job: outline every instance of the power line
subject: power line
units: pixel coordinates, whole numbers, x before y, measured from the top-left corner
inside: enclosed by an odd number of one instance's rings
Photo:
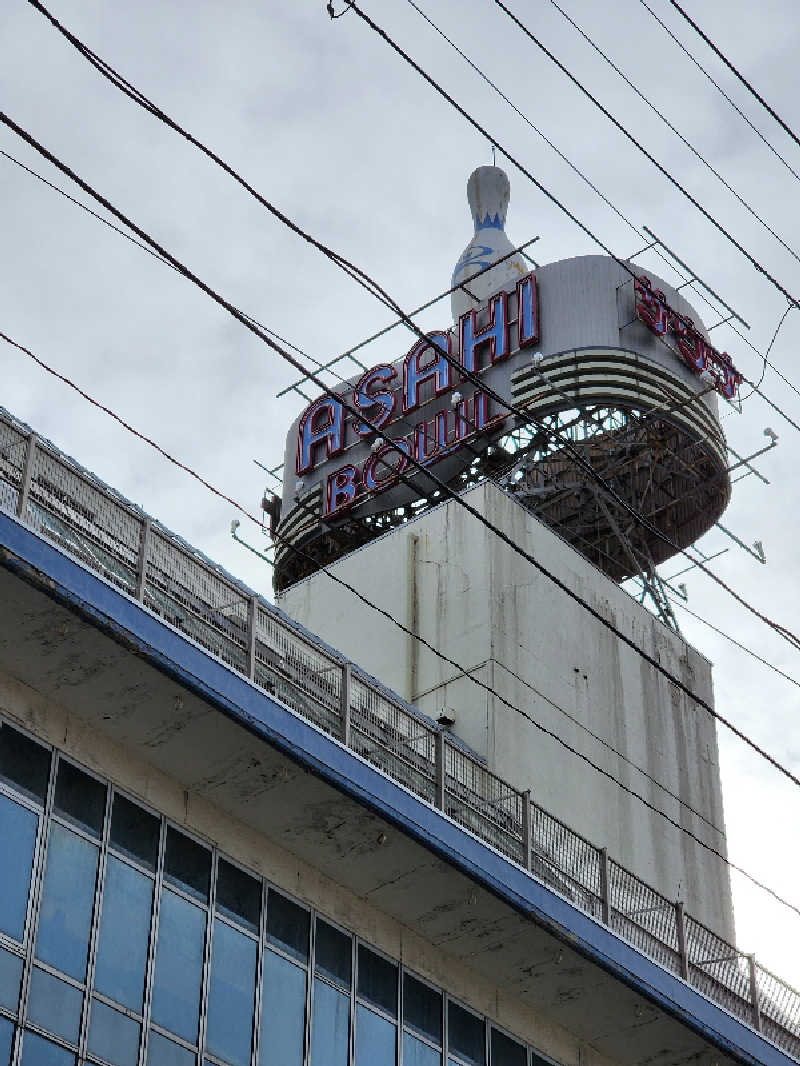
[[[429,470],[411,455],[407,455],[408,461],[427,476],[444,494],[455,501],[515,552],[587,612],[696,704],[704,709],[795,784],[800,786],[800,779],[698,695],[629,637],[622,632],[599,611],[575,592],[531,554],[523,549]],[[0,120],[64,173],[135,233],[174,265],[182,274],[283,358],[317,385],[320,390],[337,399],[350,414],[356,413],[294,356],[269,337],[225,299],[115,207],[104,197],[1,111]],[[365,423],[369,424],[369,420],[359,414]],[[378,427],[372,426],[373,431],[379,432]]]
[[[505,148],[437,82],[380,27],[358,7],[354,0],[349,0],[352,9],[476,129],[500,151],[549,199],[634,278],[634,272],[630,266],[614,254],[600,238],[596,235]],[[601,478],[571,444],[567,443],[563,448],[573,461],[592,476],[616,502],[640,524],[652,534],[686,556],[704,573],[709,576],[743,606],[781,635],[796,649],[800,648],[800,639],[785,627],[769,619],[742,598],[700,560],[693,558],[686,549],[681,549],[668,537],[650,523]],[[520,410],[482,384],[485,391],[510,412],[531,422],[531,415]],[[459,370],[467,379],[472,380],[471,374]],[[39,0],[28,0],[33,3]]]
[[[115,225],[80,201],[72,197],[59,187],[49,181],[35,171],[28,167],[13,156],[0,148],[0,154],[18,166],[32,176],[84,211],[127,240],[148,254],[159,262],[174,270],[175,268],[165,259],[151,250],[147,245],[137,240],[120,228]],[[562,707],[551,700],[532,686],[529,686],[539,695],[548,701],[552,705],[595,739],[608,748],[614,754],[630,764],[635,769],[645,777],[672,797],[698,817],[705,821],[709,821],[704,816],[686,804],[643,769],[631,761],[627,757],[590,730],[582,723],[577,719],[572,716]],[[768,661],[762,658],[746,646],[741,644],[728,634],[714,626],[705,619],[691,611],[676,600],[674,601],[693,617],[700,621],[717,633],[727,639],[737,647],[745,652],[792,683],[800,687],[800,683],[789,675],[785,673]],[[498,260],[491,265],[467,279],[464,284],[470,283],[482,273],[494,268],[503,260]],[[290,343],[286,339],[281,337],[273,331],[269,331],[278,339],[285,343]],[[309,358],[314,358],[295,346],[293,346],[295,350]],[[530,685],[523,679],[514,673],[514,675],[523,685]],[[329,364],[319,364],[318,369],[329,369]],[[267,330],[264,325],[254,318],[252,320],[263,329]],[[336,373],[335,376],[341,381],[346,380]],[[417,8],[426,20],[430,22],[421,10]],[[101,405],[97,404],[107,413],[111,413]],[[178,462],[169,456],[166,456],[172,462]],[[707,823],[716,829],[716,827],[710,821]],[[408,1],[416,8],[412,0]],[[686,401],[682,401],[680,405],[685,405]],[[649,411],[646,417],[652,417]],[[259,554],[259,558],[267,558]],[[153,444],[154,448],[159,446]],[[4,338],[11,342],[9,338]],[[49,372],[51,368],[46,368]],[[57,372],[52,372],[58,376]],[[504,666],[504,669],[508,670],[508,668]],[[519,251],[519,248],[513,251]],[[510,255],[515,253],[507,253]],[[94,399],[91,402],[95,403]],[[508,671],[513,674],[513,671]],[[556,151],[558,150],[553,146]]]
[[[750,128],[795,178],[800,182],[800,176],[764,135],[754,124],[716,80],[711,76],[705,68],[650,6],[645,0],[638,0],[642,5],[691,61],[719,92],[727,102],[740,116]]]
[[[800,681],[799,681],[756,653],[752,649],[741,643],[729,634],[715,626],[706,619],[691,610],[679,598],[668,597],[672,603],[679,607],[690,616],[701,623],[751,657],[800,689]]]
[[[769,361],[768,357],[774,345],[780,330],[789,313],[795,305],[788,303],[777,325],[767,349],[763,356],[763,363],[761,373],[758,382],[752,388],[751,393],[744,397],[740,397],[740,402],[743,402],[755,393],[760,392],[760,387],[763,381]]]
[[[414,0],[406,0],[431,27],[490,87],[559,157],[637,236],[643,237],[642,231],[599,188],[565,153],[538,128],[531,120],[503,91],[430,17]],[[766,355],[757,349],[749,339],[732,322],[726,322],[733,331],[762,361],[763,366],[769,366],[785,384],[800,396],[800,389],[773,364]],[[663,253],[657,246],[655,252],[678,276],[684,284],[690,281],[681,272]],[[697,294],[709,307],[714,307],[702,291],[694,290]],[[646,6],[645,0],[639,0]]]
[[[58,21],[39,0],[29,0],[78,51],[108,80],[132,100],[181,136],[215,162],[272,214],[338,266],[366,290],[394,311],[417,336],[424,340],[426,336],[382,287],[365,272],[305,231],[263,196],[230,165],[176,122]],[[463,368],[447,353],[443,353],[446,360],[466,379],[480,386],[487,396],[523,421],[533,422],[551,438],[559,439],[565,454],[586,473],[600,484],[606,493],[647,531],[683,555],[727,592],[748,611],[778,633],[794,647],[800,650],[800,638],[756,609],[699,560],[681,548],[637,511],[608,484],[574,446],[551,429],[511,403],[481,381],[478,375]],[[381,30],[356,4],[348,0],[349,5],[479,130],[493,143],[497,144],[494,138]],[[616,257],[604,243],[505,150],[500,150],[591,238],[633,277],[634,273],[629,265]],[[389,439],[386,444],[396,451],[406,464],[410,463],[426,474],[441,490],[452,493],[424,464],[419,463],[395,442]],[[311,375],[309,379],[347,409],[340,397]],[[474,512],[479,521],[499,536],[503,536],[485,517]],[[509,538],[505,538],[514,551],[521,555],[527,554]],[[369,424],[360,414],[350,410],[356,417]]]
[[[608,55],[555,0],[550,0],[551,4],[605,62],[673,133],[678,137],[681,142],[724,186],[748,212],[754,218],[767,230],[796,261],[800,263],[800,256],[730,184],[723,176],[694,146],[615,63]]]
[[[788,125],[757,91],[699,26],[684,10],[676,0],[668,0],[672,5],[737,78],[800,148],[800,139]]]
[[[496,527],[483,515],[461,498],[456,492],[435,476],[421,462],[403,452],[406,460],[424,474],[446,495],[456,500],[476,519],[579,604],[606,627],[614,631],[619,638],[694,701],[705,708],[711,715],[724,724],[750,746],[759,751],[763,757],[796,783],[800,785],[800,780],[730,722],[694,693],[679,679],[666,670],[654,657],[649,655],[631,639],[617,629],[598,611],[576,594],[537,560]],[[103,197],[25,131],[4,114],[0,113],[0,119],[52,163],[59,168],[141,238],[148,242],[158,253],[169,260],[183,274],[267,344],[315,383],[319,389],[342,403],[341,398],[299,363],[297,359],[267,336],[245,316],[171,255],[148,235],[114,207]],[[695,563],[723,586],[722,581],[700,563]],[[778,632],[782,632],[787,640],[792,636],[774,623],[768,622]],[[335,254],[321,246],[329,258],[336,258]],[[751,612],[764,619],[751,605],[746,605]],[[354,273],[364,275],[358,268],[353,267]],[[744,603],[733,590],[729,590],[731,594]],[[291,223],[293,229],[302,233],[299,227]],[[343,404],[352,416],[356,413]],[[269,205],[273,213],[280,214],[276,209]],[[373,431],[379,432],[378,427],[372,426]],[[380,288],[368,279],[375,289]],[[312,238],[308,237],[316,245],[320,244]],[[394,305],[398,312],[402,314],[400,308]],[[370,423],[359,414],[363,421]],[[354,3],[354,10],[359,10]],[[243,184],[243,179],[236,177]]]
[[[398,621],[392,614],[371,601],[351,584],[323,566],[318,568],[336,583],[342,586],[366,606],[380,614],[478,686],[527,720],[537,729],[584,762],[682,833],[793,912],[800,916],[800,908],[760,881],[725,855],[684,826],[570,744],[553,731],[535,720],[530,714],[513,704],[485,682],[476,677],[464,667]],[[243,506],[213,485],[190,467],[171,455],[153,440],[136,429],[110,408],[96,400],[75,383],[51,367],[31,351],[0,330],[0,338],[29,357],[43,369],[75,391],[91,404],[107,414],[130,433],[157,451],[163,457],[196,480],[214,495],[228,503],[261,529],[261,522]],[[316,562],[308,553],[287,541],[289,549]]]
[[[511,20],[573,83],[657,169],[751,264],[761,274],[790,301],[799,306],[797,299],[700,203],[622,124],[532,32],[501,0],[493,1]],[[353,2],[352,9],[395,49],[400,48]],[[413,64],[420,74],[428,80],[428,75],[403,52],[404,58]],[[28,0],[36,5],[37,0]]]

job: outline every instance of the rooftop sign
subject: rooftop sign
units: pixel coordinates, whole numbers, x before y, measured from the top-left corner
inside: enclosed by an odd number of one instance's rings
[[[705,370],[713,377],[716,390],[727,399],[732,399],[743,377],[733,365],[731,358],[727,353],[720,353],[707,342],[695,326],[692,319],[671,309],[667,303],[664,292],[653,288],[650,279],[643,275],[635,278],[636,312],[639,319],[657,336],[671,334],[675,336],[680,357],[689,369],[699,375]]]
[[[392,365],[382,364],[368,370],[340,400],[327,395],[314,402],[302,413],[297,430],[296,472],[301,478],[346,452],[347,405],[362,414],[364,421],[351,420],[353,443],[372,439],[371,451],[362,463],[345,463],[328,474],[323,499],[323,513],[331,516],[351,506],[366,494],[373,496],[394,486],[409,465],[409,455],[426,467],[442,461],[473,439],[501,430],[508,412],[491,410],[489,395],[459,373],[459,368],[478,376],[539,341],[539,319],[536,280],[533,272],[520,279],[513,294],[502,291],[492,296],[481,311],[470,310],[458,320],[458,355],[453,355],[453,332],[434,332],[416,343],[401,361]]]

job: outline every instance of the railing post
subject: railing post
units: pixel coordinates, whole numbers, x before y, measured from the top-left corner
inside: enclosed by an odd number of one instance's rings
[[[526,870],[530,871],[532,867],[531,814],[531,792],[528,788],[521,793],[522,807],[523,858],[523,864]]]
[[[445,806],[445,740],[443,731],[438,731],[435,735],[435,768],[436,772],[435,787],[435,805],[439,810],[444,810]]]
[[[757,970],[754,954],[748,954],[750,983],[751,1001],[753,1012],[753,1026],[758,1032],[762,1031],[760,1005],[757,983]]]
[[[37,444],[37,439],[36,435],[32,433],[28,439],[18,495],[17,510],[17,518],[24,520],[30,489],[33,467]]]
[[[144,598],[144,594],[147,572],[147,565],[151,532],[151,524],[149,519],[145,518],[142,525],[140,536],[139,555],[138,557],[136,579],[136,599],[142,602]]]
[[[257,619],[258,601],[256,596],[252,595],[249,600],[248,604],[247,627],[247,676],[252,682],[255,678],[256,652],[256,625]]]
[[[342,666],[340,685],[341,739],[345,746],[349,747],[351,742],[351,698],[352,668],[349,662]]]
[[[608,850],[604,847],[599,850],[600,898],[601,896],[601,917],[602,921],[606,926],[610,926],[610,915],[611,911],[610,902],[610,874]]]
[[[675,914],[680,974],[683,979],[689,981],[689,967],[686,940],[684,905],[682,901],[675,902]]]

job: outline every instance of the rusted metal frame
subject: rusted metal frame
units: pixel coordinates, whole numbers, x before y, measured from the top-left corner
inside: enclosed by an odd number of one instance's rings
[[[541,238],[537,235],[485,267],[466,278],[408,313],[408,318],[427,309],[472,281],[477,280],[484,274],[529,247]],[[406,318],[399,318],[351,348],[323,364],[319,364],[314,374],[330,370],[345,358],[350,358],[362,371],[367,368],[352,356],[356,352],[397,327],[406,323]],[[299,391],[298,386],[309,382],[309,374],[276,393],[276,398],[280,398],[292,390]],[[472,299],[476,299],[473,295],[469,294]]]
[[[755,955],[751,953],[747,956],[748,960],[750,991],[751,1002],[753,1014],[753,1026],[758,1032],[762,1031],[760,1000],[757,981],[757,969]]]
[[[38,439],[36,435],[32,433],[28,438],[18,494],[17,515],[19,519],[24,520],[31,486],[32,474]]]
[[[610,926],[611,910],[610,885],[610,868],[608,852],[607,848],[604,847],[599,850],[599,869],[601,912],[602,921],[606,926]]]
[[[692,277],[685,284],[696,281],[723,307],[749,331],[750,325],[740,316],[712,289],[671,249],[647,226],[642,226],[643,230],[657,244]]]
[[[248,600],[247,619],[247,645],[246,658],[247,676],[251,681],[255,681],[256,653],[256,644],[258,609],[258,597],[255,595],[251,595]]]
[[[352,682],[352,665],[348,662],[342,665],[340,683],[340,702],[341,740],[345,746],[351,747],[351,704]]]
[[[440,810],[444,811],[445,807],[445,781],[446,777],[445,756],[445,740],[443,731],[438,731],[435,735],[435,795],[434,804]]]
[[[138,601],[143,602],[147,576],[148,557],[151,539],[151,523],[149,519],[145,518],[142,523],[140,534],[140,541],[136,574],[136,581],[135,596]]]

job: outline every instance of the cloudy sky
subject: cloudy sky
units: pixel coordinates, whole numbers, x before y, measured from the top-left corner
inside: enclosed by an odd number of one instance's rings
[[[472,234],[464,185],[473,166],[491,161],[490,147],[352,12],[331,23],[321,0],[282,5],[249,2],[53,0],[52,11],[118,70],[229,162],[290,217],[376,277],[406,309],[446,289],[455,261]],[[295,376],[293,370],[190,284],[0,156],[0,327],[253,511],[266,482],[254,459],[273,465],[282,459],[285,429],[301,408],[299,397],[274,398]],[[388,322],[387,310],[267,213],[209,161],[105,82],[25,0],[8,0],[0,11],[0,98],[4,110],[231,301],[318,359],[325,361]],[[619,210],[619,216],[568,167],[540,136],[487,86],[405,0],[364,1],[365,9],[618,255],[628,256],[646,243],[633,228],[648,225],[749,322],[749,342],[765,351],[787,301],[655,170],[490,0],[420,0],[420,6]],[[701,70],[711,74],[798,174],[800,151],[664,0],[647,2],[699,61],[695,67],[640,1],[559,0],[564,8],[792,250],[788,252],[592,50],[549,0],[509,3],[541,39],[790,293],[800,295],[799,181],[712,86]],[[268,569],[229,538],[233,511],[13,349],[2,346],[0,403],[253,586],[270,594]],[[764,567],[715,530],[700,544],[707,553],[729,548],[713,565],[723,578],[770,616],[799,633],[797,431],[756,396],[723,422],[732,447],[746,456],[766,444],[765,426],[780,434],[779,446],[758,463],[770,486],[750,476],[737,485],[724,523],[746,543],[762,540],[769,561]],[[731,857],[798,904],[798,790],[723,731],[721,741]],[[686,0],[690,12],[795,131],[800,129],[797,65],[800,25],[792,0]],[[784,763],[800,773],[799,690],[679,611],[685,633],[715,664],[717,707]],[[736,881],[738,943],[800,987],[800,918]],[[540,263],[597,251],[591,241],[510,165],[512,193],[507,231],[516,244],[540,234],[534,253]],[[697,571],[686,576],[690,608],[800,681],[800,656]],[[0,148],[80,198],[86,197],[2,126]],[[794,310],[779,335],[770,358],[800,388],[794,356],[800,315]],[[750,379],[759,377],[761,361],[724,325],[712,335]],[[762,386],[766,395],[800,423],[800,396],[769,369]],[[369,364],[396,358],[410,343],[398,330],[367,351]],[[419,319],[428,328],[450,324],[447,301]],[[676,276],[648,254],[640,262],[674,283]],[[265,538],[243,521],[242,533],[261,549]],[[696,300],[708,325],[717,317]]]

